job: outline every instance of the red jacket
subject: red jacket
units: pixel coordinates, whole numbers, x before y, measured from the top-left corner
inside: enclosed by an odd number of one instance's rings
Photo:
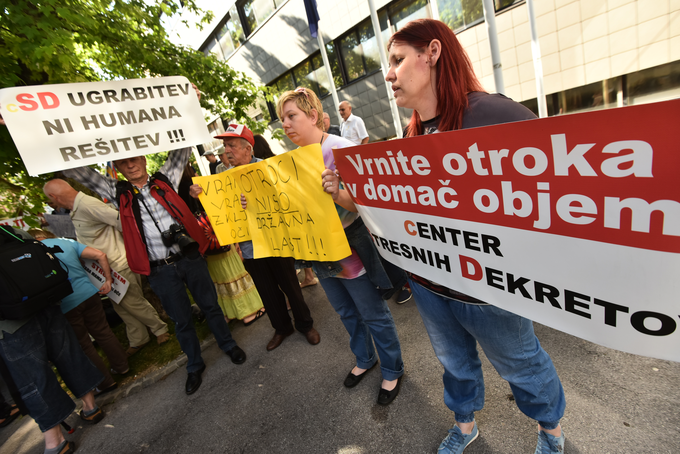
[[[119,181],[117,187],[117,193],[125,248],[130,269],[137,274],[150,275],[150,265],[144,232],[141,219],[141,213],[138,199],[134,196],[132,184],[126,181]],[[207,250],[209,244],[202,229],[186,204],[170,185],[165,175],[156,174],[151,177],[150,183],[151,187],[151,194],[171,215],[178,224],[184,226],[189,236],[199,243],[199,249],[202,254]],[[168,202],[178,209],[180,213],[180,217],[175,216],[175,210],[170,209]],[[158,194],[158,188],[164,191],[165,197]]]

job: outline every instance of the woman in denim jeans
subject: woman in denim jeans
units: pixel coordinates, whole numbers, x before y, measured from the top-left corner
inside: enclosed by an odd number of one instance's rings
[[[404,370],[399,340],[391,313],[377,286],[368,276],[381,273],[387,277],[379,261],[370,263],[370,273],[365,267],[369,267],[369,263],[363,263],[358,252],[352,248],[352,254],[339,262],[340,267],[330,267],[340,271],[336,274],[328,273],[329,265],[315,266],[315,271],[331,304],[339,315],[350,336],[350,347],[356,358],[356,364],[346,377],[344,385],[349,388],[356,386],[377,362],[376,351],[379,358],[383,380],[379,391],[377,403],[387,405],[392,402],[399,392]],[[284,132],[298,147],[319,143],[322,148],[325,165],[331,173],[335,170],[332,148],[341,148],[355,145],[345,139],[323,132],[323,111],[321,103],[313,91],[303,88],[282,93],[277,104],[277,113],[282,120]],[[344,229],[347,229],[359,222],[356,210],[350,211],[335,204]],[[375,247],[369,240],[367,247]],[[391,287],[388,279],[385,286]],[[350,199],[345,192],[343,196]],[[367,237],[368,231],[363,227]]]
[[[519,410],[539,423],[536,453],[562,453],[564,446],[564,437],[559,422],[563,415],[565,406],[564,393],[558,376],[550,357],[542,348],[534,333],[531,321],[419,276],[411,275],[410,284],[419,310],[436,354],[444,368],[445,403],[455,414],[456,423],[439,447],[439,454],[461,453],[479,434],[473,414],[484,407],[484,385],[477,344],[481,346],[489,360],[501,376],[509,382]],[[439,20],[422,19],[410,22],[391,37],[388,44],[390,68],[385,81],[390,82],[398,106],[413,109],[412,117],[404,132],[405,137],[532,119],[536,117],[527,109],[502,95],[491,95],[484,92],[472,69],[469,59],[451,29]]]

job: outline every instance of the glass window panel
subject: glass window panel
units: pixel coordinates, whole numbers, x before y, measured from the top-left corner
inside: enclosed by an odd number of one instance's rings
[[[294,69],[293,72],[296,84],[300,87],[304,87],[312,90],[318,93],[317,83],[316,82],[314,73],[312,70],[311,62],[308,60],[303,63]]]
[[[356,31],[352,31],[350,34],[340,40],[340,53],[349,81],[357,79],[365,74],[362,54],[362,50]]]
[[[286,91],[293,90],[296,88],[293,79],[292,72],[287,72],[282,76],[278,79],[272,82],[270,86],[274,100],[273,104],[275,106],[279,98],[280,94]]]
[[[455,31],[463,29],[482,19],[483,13],[482,0],[436,0],[441,20],[447,24],[451,29]]]
[[[380,60],[379,53],[373,27],[372,22],[369,20],[363,22],[357,27],[361,48],[360,52],[363,53],[365,64],[365,69],[367,73],[380,68]]]
[[[495,11],[500,11],[505,8],[515,3],[518,0],[494,0]]]
[[[380,58],[378,46],[372,22],[370,19],[361,23],[357,28],[357,30],[361,44],[362,52],[364,57],[365,67],[367,73],[380,69]],[[383,41],[386,44],[390,34],[387,24],[387,15],[383,13],[379,15],[379,19]]]
[[[425,0],[406,0],[399,3],[392,8],[391,7],[390,21],[394,26],[396,31],[400,29],[409,22],[416,19],[428,18],[429,16],[426,6],[428,2]]]
[[[251,33],[271,15],[275,9],[275,5],[273,0],[247,0],[242,6],[247,23]]]
[[[252,33],[257,27],[258,23],[253,5],[253,0],[244,3],[242,6],[246,22],[248,27],[249,33]]]
[[[680,97],[680,62],[674,62],[627,75],[627,92],[630,105],[662,101]]]
[[[214,38],[211,38],[206,47],[204,53],[207,55],[211,54],[215,55],[218,59],[223,60],[224,60],[224,56],[220,47],[217,42]]]
[[[465,25],[468,26],[478,21],[483,19],[483,6],[481,0],[463,0],[461,1],[464,13]]]
[[[240,21],[239,15],[235,4],[229,9],[229,18],[227,21],[226,25],[235,47],[237,47],[241,44],[245,42],[245,34],[242,25]]]
[[[616,106],[616,97],[617,93],[615,79],[612,82],[604,81],[594,83],[564,91],[559,94],[559,101],[560,113],[572,113],[599,110]]]
[[[327,73],[326,69],[323,63],[323,59],[320,53],[311,59],[315,79],[318,85],[318,90],[317,95],[320,97],[327,95],[330,91],[330,84]]]
[[[235,48],[228,28],[226,25],[217,33],[217,40],[219,41],[222,51],[226,57],[230,56],[234,52]]]
[[[336,87],[343,87],[344,83],[338,60],[338,57],[336,53],[335,46],[333,43],[328,43],[326,46],[327,54],[331,68],[332,73],[334,82]]]

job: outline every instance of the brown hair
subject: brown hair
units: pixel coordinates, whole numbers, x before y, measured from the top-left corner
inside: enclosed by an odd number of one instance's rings
[[[438,39],[441,43],[441,54],[436,64],[436,78],[437,112],[440,117],[438,129],[442,131],[461,129],[463,114],[468,105],[467,94],[476,91],[483,91],[481,84],[475,75],[469,57],[450,28],[443,22],[431,19],[418,19],[410,22],[391,36],[388,42],[388,50],[396,42],[410,45],[419,51],[424,51],[433,39]],[[406,128],[406,137],[412,137],[423,133],[422,120],[414,109],[410,122]]]
[[[276,108],[277,114],[282,121],[283,117],[282,109],[284,104],[289,101],[294,100],[298,108],[304,112],[310,118],[312,110],[316,110],[317,114],[316,126],[323,131],[323,108],[321,102],[314,91],[304,87],[299,87],[294,90],[284,92],[279,98]]]

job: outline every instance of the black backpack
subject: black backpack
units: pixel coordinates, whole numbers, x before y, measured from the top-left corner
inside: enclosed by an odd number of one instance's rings
[[[54,254],[58,252],[64,252],[58,247],[49,247],[37,240],[28,240],[14,234],[11,228],[0,227],[0,320],[17,320],[27,318],[51,304],[56,303],[73,292],[68,276],[68,272],[63,269],[58,258]]]

